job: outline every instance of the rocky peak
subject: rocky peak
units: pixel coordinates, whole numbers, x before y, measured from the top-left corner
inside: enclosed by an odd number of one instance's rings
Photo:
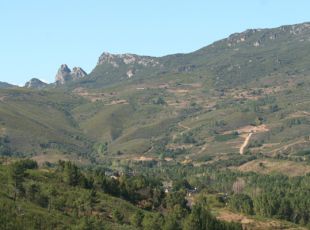
[[[127,54],[113,54],[106,52],[104,52],[99,58],[97,65],[106,64],[106,63],[110,64],[114,67],[117,68],[121,65],[130,65],[132,66],[136,64],[139,65],[146,67],[149,66],[153,67],[159,65],[159,62],[155,59],[157,58],[146,56],[141,56],[133,54],[125,53]]]
[[[97,65],[99,65],[105,63],[113,63],[116,55],[110,54],[112,53],[104,52],[103,52],[101,56],[99,58]]]
[[[305,40],[309,40],[310,28],[310,22],[301,24],[282,26],[277,28],[271,29],[249,29],[243,32],[230,35],[226,40],[228,47],[234,47],[239,44],[247,44],[251,46],[258,47],[265,44],[267,42],[283,38],[287,39],[289,37],[297,38],[301,41]]]
[[[310,22],[305,22],[307,23],[298,24],[294,25],[282,26],[280,28],[281,31],[290,33],[291,34],[295,35],[302,34],[308,32],[310,32]]]
[[[66,81],[71,80],[71,71],[69,67],[65,64],[62,64],[58,70],[55,78],[56,82],[56,83],[60,84],[64,84]]]
[[[32,78],[32,79],[27,82],[26,82],[24,87],[29,88],[40,89],[44,88],[48,86],[48,84],[36,78]]]
[[[74,67],[72,70],[71,75],[73,80],[79,79],[84,77],[88,74],[80,67]]]
[[[73,80],[77,80],[81,78],[83,78],[88,75],[87,74],[81,67],[74,67],[71,72],[71,70],[66,64],[62,64],[58,70],[58,71],[55,78],[57,84],[64,84],[69,81]]]

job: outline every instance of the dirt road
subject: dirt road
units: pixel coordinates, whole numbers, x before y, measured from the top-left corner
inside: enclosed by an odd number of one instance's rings
[[[244,142],[240,148],[239,152],[240,152],[241,155],[245,154],[244,153],[244,151],[248,144],[250,140],[252,135],[254,134],[252,133],[253,132],[249,133]]]

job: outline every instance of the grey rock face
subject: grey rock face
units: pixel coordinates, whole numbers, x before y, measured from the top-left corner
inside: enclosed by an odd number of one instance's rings
[[[61,85],[62,85],[69,81],[76,80],[83,78],[88,75],[87,74],[81,67],[74,67],[72,71],[71,70],[66,64],[62,64],[57,73],[55,78],[56,82],[56,84]]]
[[[65,64],[62,64],[58,71],[56,75],[56,78],[55,79],[57,84],[63,84],[67,81],[71,80],[71,71],[69,67]]]
[[[112,66],[115,70],[119,69],[120,71],[124,71],[123,75],[127,76],[127,78],[131,78],[135,76],[137,72],[139,72],[141,69],[146,68],[161,66],[158,60],[159,59],[155,57],[145,56],[141,56],[133,54],[126,53],[124,54],[113,54],[106,52],[104,52],[99,58],[98,63],[97,61],[97,66],[101,65]]]
[[[226,40],[228,47],[234,47],[239,44],[244,43],[248,44],[250,46],[259,47],[271,41],[274,41],[282,38],[287,39],[291,36],[298,36],[301,41],[309,39],[310,29],[310,23],[309,22],[305,23],[293,25],[282,26],[277,28],[271,29],[249,29],[243,32],[239,33],[235,33],[229,36]]]
[[[32,78],[30,81],[26,82],[25,86],[23,87],[29,88],[40,89],[44,88],[48,86],[48,84],[43,82],[40,80],[36,78]]]
[[[111,54],[107,52],[104,52],[99,58],[97,65],[102,65],[100,64],[108,63],[112,65],[117,68],[121,65],[138,65],[146,67],[153,67],[159,65],[159,62],[155,59],[157,58],[146,56],[141,56],[133,54]]]
[[[71,74],[72,78],[72,80],[76,80],[82,78],[84,78],[87,74],[82,68],[78,67],[74,67],[72,70]]]

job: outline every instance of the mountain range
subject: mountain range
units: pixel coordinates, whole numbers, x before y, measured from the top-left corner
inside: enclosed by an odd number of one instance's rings
[[[310,211],[309,186],[310,168],[310,22],[271,29],[252,29],[237,33],[191,53],[155,57],[132,54],[112,54],[104,51],[91,72],[87,73],[80,67],[70,67],[63,63],[56,72],[55,81],[49,85],[37,78],[32,78],[22,87],[0,82],[0,199],[0,229],[7,229],[227,229],[309,229]]]
[[[307,159],[302,153],[310,148],[310,143],[307,139],[310,135],[309,103],[310,49],[310,22],[271,29],[252,29],[237,33],[191,53],[170,55],[161,57],[141,56],[133,54],[112,54],[105,52],[100,56],[94,69],[88,74],[80,67],[75,67],[71,70],[66,64],[61,65],[52,84],[47,84],[37,79],[32,79],[22,87],[15,87],[6,83],[0,83],[0,134],[6,142],[1,141],[2,149],[10,149],[14,154],[31,156],[37,159],[50,160],[61,158],[78,159],[86,162],[112,158],[135,160],[145,158],[155,160],[160,156],[179,161],[204,162],[208,159],[219,160],[225,159],[231,154],[243,154],[247,153],[260,154],[273,158]]]

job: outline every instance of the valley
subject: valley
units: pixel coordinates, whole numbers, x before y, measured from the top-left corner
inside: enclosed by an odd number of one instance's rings
[[[99,230],[101,225],[108,229],[153,229],[152,224],[159,229],[171,229],[174,225],[181,229],[191,229],[196,221],[206,219],[221,229],[307,229],[310,225],[310,192],[309,188],[310,156],[310,23],[304,23],[271,29],[253,29],[237,33],[191,53],[154,57],[131,54],[112,54],[103,52],[93,70],[88,74],[80,67],[69,68],[65,63],[59,69],[54,83],[47,84],[33,78],[23,87],[0,83],[0,180],[5,187],[0,192],[0,212],[2,216],[9,210],[5,220],[0,218],[0,226],[7,222],[13,225],[15,219],[20,226],[27,224],[30,229],[41,224],[41,229],[47,226],[56,226],[50,229],[62,229],[71,224],[85,230],[87,225]],[[29,223],[22,218],[24,211],[29,218],[32,214],[37,217]]]

